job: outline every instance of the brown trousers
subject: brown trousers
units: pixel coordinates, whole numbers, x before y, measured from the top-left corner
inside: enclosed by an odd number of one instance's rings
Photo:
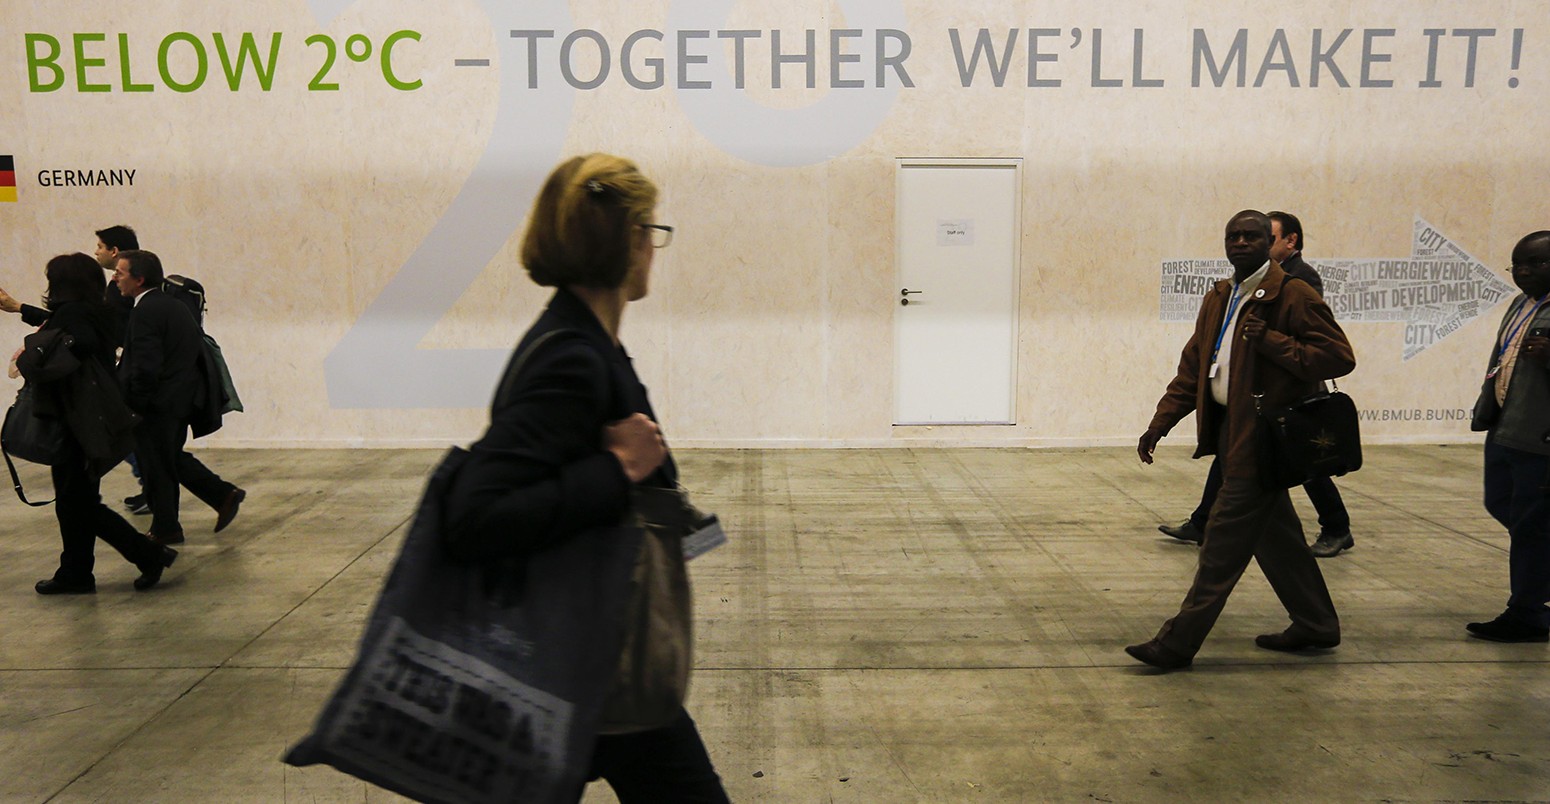
[[[1226,476],[1205,528],[1196,576],[1178,614],[1164,624],[1155,639],[1171,652],[1192,657],[1201,647],[1251,558],[1256,561],[1289,615],[1295,632],[1317,639],[1339,640],[1339,620],[1317,561],[1310,551],[1287,489],[1263,489],[1252,467],[1224,466]]]

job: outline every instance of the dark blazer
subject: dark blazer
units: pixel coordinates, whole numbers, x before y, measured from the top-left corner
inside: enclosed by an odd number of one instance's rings
[[[38,411],[61,417],[89,461],[91,474],[101,477],[133,449],[132,431],[136,420],[124,403],[112,370],[116,339],[114,316],[108,308],[76,302],[66,302],[46,317],[42,332],[66,332],[74,339],[70,352],[79,360],[79,367],[66,376],[39,386]],[[40,378],[29,375],[27,361],[19,358],[18,365],[30,383]]]
[[[143,293],[130,315],[118,373],[129,406],[139,414],[163,416],[184,420],[191,412],[200,378],[196,367],[202,345],[200,330],[187,306],[157,288]]]
[[[629,507],[631,485],[616,457],[602,447],[603,426],[640,412],[656,420],[645,391],[624,349],[614,343],[585,303],[562,288],[518,345],[497,389],[488,430],[470,449],[471,457],[451,486],[446,506],[446,540],[451,553],[464,560],[520,555],[593,527],[618,524]],[[677,469],[670,458],[643,483],[668,487],[676,485]],[[529,356],[520,373],[513,375],[517,357],[541,336],[557,332]]]
[[[110,278],[106,285],[104,297],[109,315],[109,327],[107,331],[113,348],[122,345],[129,315],[133,307],[133,301],[123,296],[114,282]],[[37,327],[42,326],[52,314],[46,309],[22,303],[20,311],[22,320],[29,325]]]
[[[1281,265],[1289,278],[1300,279],[1310,284],[1322,300],[1323,294],[1323,285],[1322,278],[1314,268],[1302,259],[1300,250],[1290,255]]]

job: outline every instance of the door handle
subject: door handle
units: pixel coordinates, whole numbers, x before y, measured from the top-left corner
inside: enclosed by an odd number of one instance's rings
[[[920,290],[910,290],[906,288],[901,290],[901,297],[900,302],[901,306],[908,306],[910,303],[909,296],[915,294],[920,294],[924,292]]]
[[[924,292],[920,290],[910,290],[906,288],[901,290],[901,296],[908,296],[914,294],[919,294]]]

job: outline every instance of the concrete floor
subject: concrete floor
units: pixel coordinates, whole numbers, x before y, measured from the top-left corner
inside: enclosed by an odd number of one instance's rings
[[[1124,655],[1122,646],[1148,638],[1179,603],[1193,571],[1194,550],[1154,531],[1192,508],[1206,467],[1173,447],[1143,468],[1130,450],[689,451],[678,456],[700,504],[719,513],[734,541],[694,563],[699,651],[690,704],[733,800],[774,802],[1550,800],[1550,652],[1545,645],[1500,645],[1466,638],[1463,623],[1496,615],[1506,600],[1506,537],[1480,508],[1478,447],[1373,447],[1364,470],[1339,482],[1356,524],[1356,549],[1322,563],[1345,627],[1343,645],[1324,656],[1287,656],[1254,648],[1253,635],[1283,628],[1286,618],[1256,568],[1248,572],[1192,671],[1157,676]],[[0,504],[0,800],[76,802],[392,801],[397,798],[327,768],[290,769],[277,759],[307,728],[352,654],[362,621],[400,540],[434,451],[226,451],[205,454],[210,465],[251,492],[234,526],[215,537],[211,511],[186,500],[188,543],[160,589],[132,592],[133,568],[100,548],[95,597],[39,598],[30,587],[53,570],[59,544],[51,510]],[[122,468],[104,486],[115,501],[131,491]],[[604,785],[591,786],[586,802],[613,801]]]

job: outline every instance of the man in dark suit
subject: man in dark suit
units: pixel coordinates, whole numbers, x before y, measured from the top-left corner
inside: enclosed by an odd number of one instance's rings
[[[1316,557],[1331,557],[1355,545],[1350,528],[1350,518],[1341,496],[1332,479],[1327,477],[1311,481],[1303,486],[1316,511],[1321,531],[1311,549]],[[1322,299],[1323,285],[1320,274],[1300,257],[1304,238],[1302,224],[1294,214],[1273,210],[1268,215],[1272,230],[1270,258],[1280,264],[1288,278],[1305,281]],[[1213,461],[1208,474],[1200,503],[1188,519],[1178,525],[1162,525],[1157,528],[1164,533],[1182,541],[1201,542],[1210,510],[1222,485],[1222,467],[1219,459]]]
[[[187,451],[180,451],[177,457],[177,474],[181,485],[216,512],[215,532],[220,532],[234,520],[247,494],[244,490],[220,477]],[[95,232],[97,239],[94,255],[99,265],[111,274],[115,271],[119,255],[140,248],[136,232],[128,225],[114,225]],[[116,343],[123,343],[129,315],[134,306],[133,301],[122,295],[115,278],[106,284],[105,299],[113,316],[113,337]],[[0,288],[0,312],[20,313],[24,322],[32,326],[40,326],[50,317],[47,310],[22,303]],[[134,514],[152,513],[143,487],[141,493],[125,498],[124,505]],[[132,452],[126,459],[138,480],[142,476],[136,455]],[[196,324],[203,324],[196,314]]]
[[[119,253],[113,279],[122,295],[133,302],[118,372],[128,406],[143,417],[135,432],[136,451],[153,519],[149,537],[163,544],[176,544],[185,541],[179,519],[179,482],[176,463],[184,445],[200,379],[197,366],[203,339],[189,307],[159,289],[165,276],[157,255],[138,249]]]

